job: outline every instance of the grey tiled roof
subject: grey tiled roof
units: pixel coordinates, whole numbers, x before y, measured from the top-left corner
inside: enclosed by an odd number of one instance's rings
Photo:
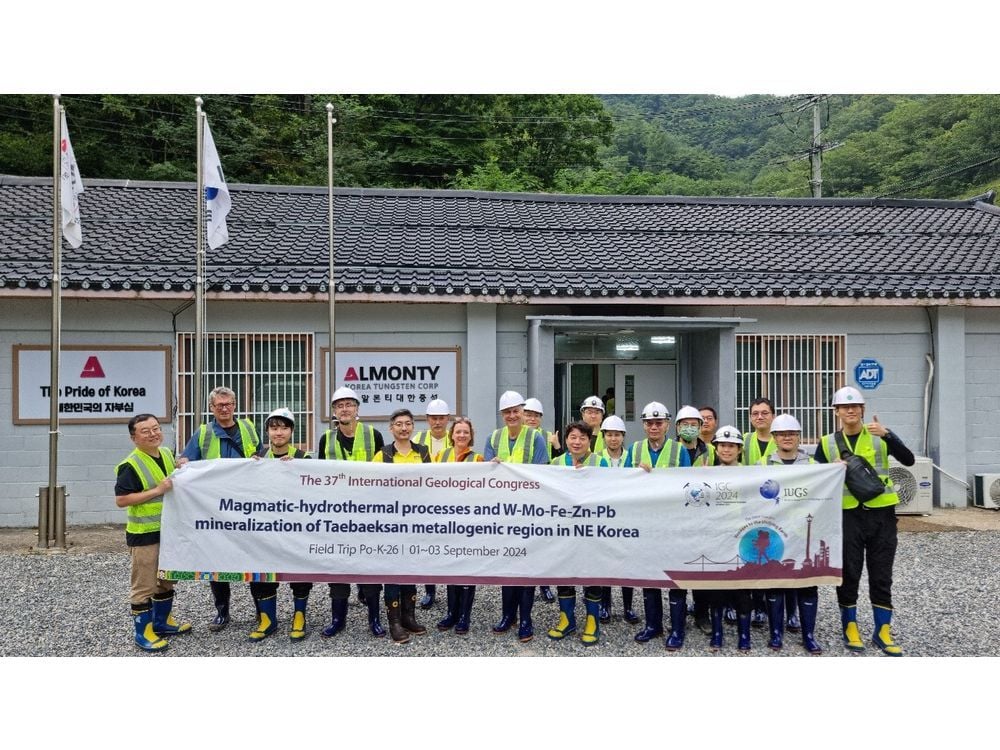
[[[409,295],[447,299],[462,295],[540,299],[843,297],[995,297],[1000,286],[1000,210],[992,205],[993,193],[967,201],[708,198],[546,195],[414,190],[337,189],[334,201],[337,287],[346,296]],[[64,286],[73,289],[181,291],[194,289],[195,185],[93,180],[80,198],[85,244],[77,250],[64,244]],[[209,289],[223,292],[324,293],[328,268],[327,189],[233,185],[228,244],[207,255]],[[51,179],[0,176],[0,289],[45,289],[51,274]]]

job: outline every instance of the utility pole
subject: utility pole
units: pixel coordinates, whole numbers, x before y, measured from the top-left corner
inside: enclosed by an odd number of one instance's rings
[[[822,198],[822,156],[823,148],[821,140],[820,114],[819,103],[824,97],[818,96],[812,98],[813,128],[813,135],[810,153],[810,183],[812,198]]]

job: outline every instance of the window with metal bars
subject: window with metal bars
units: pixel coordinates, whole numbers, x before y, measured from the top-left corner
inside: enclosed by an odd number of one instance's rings
[[[207,409],[207,397],[213,388],[225,385],[236,393],[236,417],[252,419],[263,442],[267,441],[264,421],[269,413],[278,407],[288,407],[295,416],[293,443],[304,450],[314,450],[314,364],[313,335],[309,333],[218,333],[205,333],[203,392],[206,402],[197,409],[192,405],[194,377],[194,333],[179,333],[177,343],[178,445],[182,449],[196,428],[211,417]]]
[[[750,430],[749,405],[757,397],[767,397],[773,402],[777,413],[789,413],[796,417],[802,426],[802,442],[815,444],[823,434],[835,431],[835,422],[830,403],[834,391],[843,386],[845,381],[845,335],[807,335],[737,334],[736,339],[736,403],[737,417],[744,430]]]

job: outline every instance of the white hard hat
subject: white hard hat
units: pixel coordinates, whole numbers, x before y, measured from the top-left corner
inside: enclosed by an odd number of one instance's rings
[[[704,420],[699,410],[691,406],[687,405],[680,408],[676,416],[676,422],[679,422],[684,419],[696,419],[702,424]]]
[[[500,397],[498,407],[498,411],[503,411],[511,407],[522,406],[525,404],[525,399],[517,391],[505,391]]]
[[[623,420],[618,415],[610,415],[603,420],[600,429],[602,432],[607,431],[615,431],[625,433],[626,431],[626,426]]]
[[[713,441],[715,443],[723,442],[743,445],[745,439],[737,428],[728,425],[720,428],[715,434]]]
[[[272,411],[267,417],[265,421],[265,426],[267,426],[271,419],[277,417],[286,420],[294,427],[295,419],[293,413],[287,408],[281,407]]]
[[[524,410],[535,412],[539,414],[544,414],[542,403],[538,398],[528,398],[524,404]]]
[[[354,390],[347,386],[343,386],[335,390],[331,398],[331,404],[333,404],[340,400],[347,399],[351,399],[360,405],[360,399],[357,395]]]
[[[790,414],[779,414],[773,421],[771,427],[771,433],[777,432],[788,431],[801,432],[801,426],[798,420]]]
[[[642,420],[663,419],[670,421],[671,414],[665,405],[659,402],[650,402],[642,409],[641,416]]]
[[[832,406],[852,404],[857,404],[864,405],[865,401],[863,396],[860,391],[853,387],[849,386],[845,386],[835,392],[832,401]]]
[[[443,399],[433,399],[428,405],[426,411],[426,416],[447,416],[451,413],[448,405]]]
[[[605,411],[605,406],[602,400],[598,396],[594,395],[595,396],[590,396],[584,399],[580,406],[581,413],[586,408],[595,408],[603,412]]]

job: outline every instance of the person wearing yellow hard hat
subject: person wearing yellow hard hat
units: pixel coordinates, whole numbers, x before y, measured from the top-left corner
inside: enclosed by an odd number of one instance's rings
[[[885,486],[884,492],[865,501],[853,496],[845,483],[842,498],[843,520],[843,582],[836,590],[841,613],[844,644],[849,651],[861,651],[865,649],[857,624],[857,601],[859,582],[865,566],[868,570],[869,594],[873,610],[874,628],[872,643],[888,656],[902,656],[902,648],[892,639],[891,624],[893,610],[891,593],[892,573],[897,543],[896,519],[894,506],[900,502],[889,472],[888,459],[890,455],[906,467],[916,463],[913,454],[897,435],[880,422],[876,414],[868,425],[864,423],[865,400],[861,392],[848,385],[833,393],[832,407],[842,429],[822,437],[814,454],[815,461],[823,463],[849,459],[851,455],[860,456],[872,466]]]

